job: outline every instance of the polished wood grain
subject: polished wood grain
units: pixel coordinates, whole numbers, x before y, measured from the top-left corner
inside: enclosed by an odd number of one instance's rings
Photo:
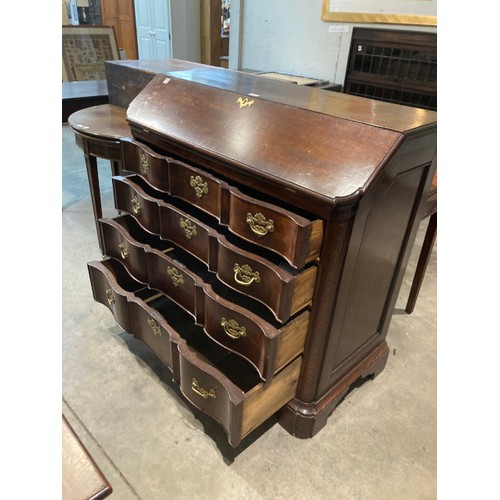
[[[156,295],[150,290],[145,291],[151,298],[144,300],[136,295],[142,290],[137,287],[122,275],[118,280],[115,276],[121,274],[122,265],[111,260],[88,263],[95,299],[110,308],[115,318],[125,330],[145,342],[172,372],[174,380],[178,381],[182,393],[189,402],[216,420],[227,433],[230,444],[237,446],[242,439],[291,399],[295,393],[300,371],[301,357],[297,358],[276,374],[270,381],[264,383],[253,377],[242,379],[242,364],[232,362],[228,351],[222,350],[214,356],[206,356],[194,349],[184,337],[184,333],[176,331],[170,323],[174,319],[156,311],[154,306]],[[108,295],[106,290],[112,287],[115,298],[120,298],[120,308],[106,303]],[[240,388],[238,380],[242,380]]]
[[[170,77],[167,84],[164,76],[158,74],[127,108],[127,119],[134,129],[148,127],[150,142],[155,139],[154,131],[167,130],[177,143],[195,150],[210,151],[210,155],[226,163],[225,175],[248,174],[268,178],[287,186],[295,193],[296,203],[301,201],[298,195],[322,197],[331,202],[338,197],[359,197],[370,181],[380,170],[387,158],[403,139],[401,133],[319,113],[311,113],[302,109],[284,106],[255,97],[251,106],[240,108],[238,100],[242,95],[232,92],[221,92],[213,88]],[[223,134],[212,134],[214,130],[224,130]],[[275,137],[286,137],[290,140],[276,140]],[[274,189],[270,195],[276,195],[276,183]],[[222,174],[215,164],[212,168]],[[229,174],[228,166],[234,167]],[[153,99],[157,106],[151,106]],[[362,137],[363,141],[355,140]]]
[[[84,154],[92,204],[99,246],[103,250],[102,236],[100,232],[98,221],[102,216],[102,207],[97,158],[110,159],[112,172],[115,176],[120,173],[122,155],[119,139],[123,137],[129,137],[131,133],[125,119],[125,109],[109,104],[103,104],[77,111],[69,116],[68,124],[75,134],[76,144],[82,149]]]
[[[215,273],[220,280],[232,289],[254,298],[268,307],[280,322],[284,322],[309,304],[312,298],[316,273],[316,266],[308,267],[296,275],[287,269],[231,243],[222,235],[202,222],[172,205],[149,195],[130,178],[114,177],[113,182],[115,194],[115,206],[118,210],[129,213],[148,231],[176,244],[207,265],[208,270]],[[248,266],[252,277],[247,283],[239,269],[243,269]]]
[[[386,335],[435,169],[436,145],[436,113],[263,79],[259,83],[250,75],[173,60],[168,62],[111,64],[109,72],[118,78],[109,86],[115,96],[128,101],[127,121],[134,139],[119,144],[141,143],[131,158],[131,169],[144,179],[114,177],[115,206],[133,216],[146,231],[179,247],[179,272],[188,277],[184,265],[196,263],[215,278],[212,289],[196,283],[186,295],[186,303],[211,302],[202,310],[196,309],[196,320],[167,298],[148,298],[147,306],[159,311],[172,345],[172,374],[189,400],[220,422],[233,446],[265,418],[279,409],[282,426],[296,437],[312,437],[326,424],[327,418],[353,384],[378,375],[385,366],[389,350]],[[239,326],[250,317],[247,310],[262,320],[271,311],[279,333],[262,336],[264,344],[272,338],[281,339],[271,347],[245,348],[237,355],[230,351],[231,342],[244,339]],[[258,211],[263,228],[269,219],[284,225],[284,211],[292,212],[293,228],[270,244],[278,229],[253,241],[245,236],[241,215]],[[186,182],[197,175],[216,194],[214,206],[190,192]],[[153,150],[154,182],[141,172],[140,148]],[[298,269],[272,257],[265,246],[293,249],[289,256]],[[256,367],[265,372],[271,369],[261,362],[264,351],[276,361],[264,385]],[[128,305],[150,289],[133,288],[123,295]],[[224,339],[218,323],[223,319],[236,321],[228,326],[234,338]],[[150,263],[146,255],[147,271],[161,268],[160,260]],[[231,202],[239,214],[230,227]],[[230,318],[221,315],[230,309],[241,315]],[[237,309],[217,299],[216,295],[237,304]],[[280,387],[283,376],[283,390],[266,392],[266,387]],[[210,392],[225,394],[216,403]],[[172,165],[176,165],[174,176],[164,174]],[[162,257],[162,251],[156,250],[145,254]],[[220,209],[215,219],[206,214]],[[148,283],[156,280],[148,273]],[[307,219],[304,225],[296,216]]]
[[[257,95],[261,99],[318,113],[324,114],[409,134],[418,129],[434,123],[437,116],[435,112],[403,106],[316,88],[289,84],[243,72],[224,69],[202,64],[172,59],[165,61],[109,61],[105,63],[111,84],[107,81],[110,88],[110,102],[126,108],[133,100],[157,74],[182,79],[218,89],[230,91],[246,96]]]
[[[125,139],[121,141],[123,170],[136,173],[155,189],[185,201],[216,217],[220,224],[228,227],[230,231],[246,240],[275,252],[283,257],[295,268],[300,268],[316,259],[320,253],[323,224],[321,220],[311,220],[283,208],[243,194],[240,190],[217,178],[203,170],[165,156],[159,155],[150,148],[133,140]],[[269,227],[262,223],[260,219],[268,223]]]
[[[170,256],[169,248],[165,248],[165,242],[144,232],[138,235],[138,229],[130,216],[121,216],[114,219],[100,219],[106,255],[120,261],[133,277],[152,288],[160,291],[191,315],[196,324],[203,326],[206,335],[222,346],[248,360],[256,369],[263,380],[269,380],[286,363],[290,361],[302,352],[308,328],[309,311],[305,311],[296,318],[279,328],[269,323],[251,311],[220,296],[202,279],[180,262]],[[224,324],[223,319],[237,323],[240,332],[244,331],[243,335],[231,336],[231,330]],[[132,328],[137,332],[144,332],[141,321],[140,325]],[[144,333],[142,340],[152,347]],[[148,243],[142,243],[133,237],[131,233],[143,241]],[[146,325],[145,332],[150,333]],[[125,241],[126,245],[118,246]]]
[[[79,438],[74,430],[64,415],[62,417],[62,498],[66,500],[78,500],[87,499],[100,500],[109,496],[113,491],[111,485]]]

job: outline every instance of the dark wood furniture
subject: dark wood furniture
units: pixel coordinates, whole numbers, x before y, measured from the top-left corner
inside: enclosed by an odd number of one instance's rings
[[[355,95],[368,97],[386,102],[390,102],[437,111],[437,37],[435,33],[385,29],[360,28],[354,27],[346,75],[344,92]],[[435,177],[428,194],[423,219],[429,218],[428,226],[405,310],[409,315],[413,312],[437,233],[437,177]]]
[[[385,337],[435,168],[436,114],[333,92],[276,82],[243,73],[178,61],[168,61],[157,74],[139,62],[108,66],[110,103],[120,102],[126,109],[131,138],[121,139],[121,174],[113,178],[115,205],[121,216],[98,220],[105,259],[88,264],[94,299],[108,307],[122,328],[145,342],[168,367],[187,400],[219,422],[234,447],[276,411],[284,428],[299,438],[311,437],[325,425],[328,417],[354,383],[377,375],[384,368],[389,351]]]
[[[354,27],[353,31],[344,87],[346,93],[435,111],[437,107],[437,37],[436,33],[385,29],[375,29]]]
[[[62,82],[62,122],[66,123],[70,115],[79,110],[94,106],[108,103],[108,92],[106,80],[91,80],[87,81]]]
[[[426,198],[422,220],[429,218],[425,235],[411,287],[405,310],[409,315],[414,311],[419,292],[422,284],[435,241],[437,232],[437,172],[434,177],[428,194]]]
[[[125,109],[109,104],[105,104],[80,110],[72,114],[68,119],[68,124],[75,134],[76,143],[82,149],[84,153],[92,203],[99,244],[102,250],[102,239],[98,221],[102,216],[102,206],[100,192],[97,158],[110,160],[113,175],[120,175],[120,164],[122,158],[119,139],[130,136],[130,130],[125,120]]]
[[[83,444],[63,414],[62,419],[62,498],[65,500],[100,500],[109,496],[112,492],[112,487]]]

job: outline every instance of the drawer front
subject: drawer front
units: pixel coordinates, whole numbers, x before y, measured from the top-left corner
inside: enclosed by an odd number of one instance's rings
[[[161,191],[168,193],[170,192],[169,181],[169,171],[167,158],[156,153],[145,145],[141,145],[127,138],[121,139],[122,163],[122,169],[139,175],[143,178],[152,186]]]
[[[290,301],[293,290],[293,284],[295,277],[275,266],[270,266],[265,260],[246,252],[240,250],[226,242],[221,242],[218,248],[217,276],[224,283],[231,288],[256,299],[268,307],[281,322],[287,321],[290,316]]]
[[[239,354],[251,362],[256,368],[264,379],[270,379],[274,373],[279,332],[273,327],[244,309],[236,307],[211,291],[206,292],[204,312],[205,319],[204,324],[205,331],[209,337],[232,352]]]
[[[301,358],[293,360],[264,385],[248,366],[243,365],[244,361],[224,350],[214,351],[211,346],[199,341],[201,336],[189,334],[186,340],[170,325],[170,321],[154,309],[161,306],[162,299],[128,276],[124,268],[119,262],[109,260],[101,262],[90,262],[88,266],[95,298],[109,307],[115,318],[124,329],[146,343],[158,357],[172,372],[174,380],[180,384],[181,391],[189,402],[217,421],[226,432],[230,443],[235,446],[249,433],[282,407],[294,397],[300,372]],[[201,346],[207,351],[197,352],[187,341]],[[148,298],[138,297],[145,292],[149,293]]]
[[[181,307],[189,313],[194,314],[196,310],[196,285],[202,280],[197,280],[194,274],[184,268],[184,266],[158,251],[153,250],[146,252],[149,285],[153,288],[160,290],[168,296]]]
[[[132,328],[130,332],[137,338],[141,340],[149,346],[160,360],[173,371],[172,343],[170,341],[170,336],[164,325],[164,320],[158,313],[148,306],[142,301],[134,297],[130,302],[131,324]]]
[[[161,222],[160,233],[161,237],[169,240],[176,244],[203,262],[210,266],[210,235],[215,233],[215,232],[194,218],[171,205],[160,203],[160,214]]]
[[[319,257],[322,235],[322,224],[319,220],[315,223],[274,205],[256,200],[245,195],[235,189],[231,189],[230,204],[229,229],[241,237],[256,244],[272,250],[285,258],[294,268],[300,268]]]
[[[223,210],[223,202],[222,197],[225,191],[227,194],[227,185],[223,182],[206,173],[179,161],[174,160],[170,160],[169,165],[170,169],[171,189],[171,195],[176,196],[198,207],[208,213],[216,217],[221,223],[225,222],[227,210]]]
[[[201,359],[196,352],[184,344],[179,344],[180,390],[187,400],[197,408],[216,420],[230,437],[230,442],[241,437],[241,419],[244,394],[237,386],[233,384],[218,370]]]
[[[113,186],[115,201],[115,209],[129,213],[135,217],[142,227],[154,234],[158,234],[160,229],[159,213],[157,200],[149,196],[138,186],[128,181],[128,179],[121,177],[113,177]]]
[[[115,195],[127,200],[135,198],[139,200],[139,207],[145,207],[144,211],[140,210],[139,217],[130,212],[130,206],[121,205],[116,207],[131,213],[147,231],[155,231],[164,239],[172,242],[193,255],[206,265],[210,271],[215,272],[219,280],[231,288],[245,295],[256,299],[268,307],[280,322],[285,322],[294,314],[310,304],[312,298],[316,268],[312,266],[294,274],[261,257],[241,249],[228,241],[213,229],[175,207],[160,200],[152,198],[131,180],[114,177],[115,187],[123,188]],[[305,279],[306,276],[314,279]]]
[[[321,220],[311,220],[271,203],[265,202],[246,195],[233,186],[200,169],[177,160],[156,154],[147,147],[129,139],[122,139],[123,160],[124,168],[139,175],[155,188],[185,201],[216,217],[219,223],[229,227],[232,232],[248,241],[281,255],[289,264],[298,269],[318,258],[322,242],[323,224]]]
[[[291,400],[295,396],[302,358],[298,358],[286,367],[268,384],[261,383],[245,390],[240,389],[215,367],[203,362],[193,351],[180,345],[179,350],[180,356],[181,390],[184,395],[192,404],[205,413],[213,417],[225,429],[231,446],[237,446],[243,438]]]
[[[88,264],[88,268],[94,299],[98,302],[109,308],[118,323],[122,328],[128,332],[132,332],[131,320],[127,297],[128,293],[120,286],[115,276],[115,269],[107,267],[105,263],[97,262],[92,262]]]
[[[159,290],[193,317],[198,325],[203,326],[206,334],[219,345],[241,356],[253,364],[262,380],[269,380],[278,369],[302,352],[308,325],[309,312],[305,312],[300,316],[307,316],[306,321],[298,318],[278,329],[247,309],[221,297],[199,276],[171,257],[168,250],[162,252],[154,246],[165,247],[164,242],[159,238],[150,235],[132,224],[133,218],[128,215],[110,219],[99,219],[108,242],[114,235],[114,241],[127,241],[130,248],[135,249],[141,256],[140,262],[145,266],[146,270],[141,272],[140,278],[134,274],[134,269],[129,266],[132,259],[122,257],[121,251],[116,251],[112,256],[121,262],[134,277],[147,284],[152,289]],[[141,243],[134,238],[148,242],[148,244]],[[118,249],[116,242],[112,247]],[[131,236],[130,229],[135,237]]]
[[[100,219],[99,224],[100,224],[103,237],[104,249],[105,254],[123,262],[123,263],[134,277],[143,283],[147,283],[147,272],[144,248],[137,244],[129,235],[124,228],[110,220]]]

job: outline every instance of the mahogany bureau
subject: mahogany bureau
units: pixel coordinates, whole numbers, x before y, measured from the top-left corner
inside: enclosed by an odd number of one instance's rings
[[[281,425],[297,438],[313,437],[326,423],[327,418],[356,381],[375,376],[384,368],[389,351],[385,338],[403,275],[435,168],[436,113],[322,90],[292,86],[222,69],[186,64],[180,72],[173,61],[171,67],[150,77],[127,106],[126,116],[131,137],[121,139],[121,174],[113,177],[114,202],[120,216],[98,220],[105,259],[87,264],[95,300],[108,307],[121,327],[146,343],[171,372],[187,401],[218,421],[233,446],[277,411]]]

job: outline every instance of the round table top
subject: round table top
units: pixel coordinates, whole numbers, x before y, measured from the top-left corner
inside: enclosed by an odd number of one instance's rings
[[[131,137],[131,131],[126,119],[126,109],[110,104],[104,104],[83,109],[75,112],[68,117],[68,124],[75,133],[101,139],[116,140],[123,137]]]

